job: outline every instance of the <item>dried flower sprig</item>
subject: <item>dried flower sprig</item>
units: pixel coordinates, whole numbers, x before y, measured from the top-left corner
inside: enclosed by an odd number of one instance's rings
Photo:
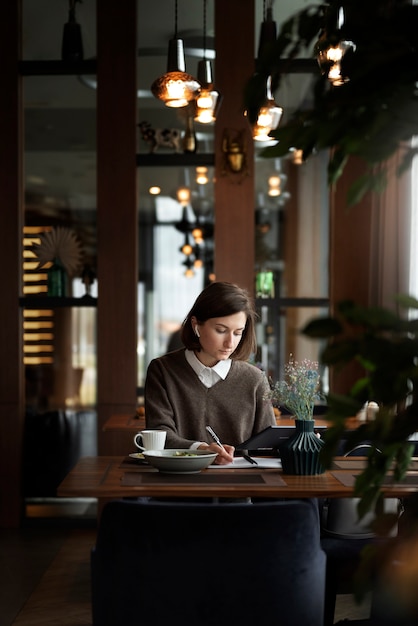
[[[272,385],[268,397],[275,404],[283,405],[298,419],[306,420],[313,419],[313,412],[315,401],[321,400],[322,396],[320,392],[320,376],[318,370],[318,362],[312,361],[306,359],[300,362],[294,361],[291,356],[290,360],[284,367],[284,380],[278,381]]]

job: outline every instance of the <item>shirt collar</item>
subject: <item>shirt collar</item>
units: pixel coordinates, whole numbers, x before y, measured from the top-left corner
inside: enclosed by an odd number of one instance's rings
[[[217,362],[214,366],[210,368],[204,365],[195,355],[194,351],[186,349],[185,353],[187,361],[191,366],[198,376],[202,374],[205,370],[211,370],[215,372],[220,378],[225,379],[229,372],[232,363],[231,359],[222,360]]]

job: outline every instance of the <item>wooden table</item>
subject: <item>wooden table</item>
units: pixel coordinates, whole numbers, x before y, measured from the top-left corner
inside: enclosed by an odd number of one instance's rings
[[[145,428],[145,415],[125,414],[114,414],[103,424],[103,431],[128,431],[135,433]],[[294,426],[294,418],[279,416],[276,420],[277,425],[290,427]],[[346,424],[348,429],[354,429],[362,423],[355,418],[350,418]],[[320,428],[325,426],[329,426],[329,422],[323,418],[315,417],[315,425]]]
[[[296,498],[319,497],[352,497],[355,477],[361,470],[361,465],[366,462],[359,457],[355,459],[335,458],[335,468],[320,475],[310,476],[296,476],[284,475],[281,470],[253,468],[245,469],[207,469],[197,474],[164,474],[146,465],[141,465],[128,457],[103,457],[83,457],[62,482],[57,491],[58,496],[71,497],[123,498],[144,496],[165,497],[221,497],[236,498],[251,497]],[[385,486],[384,491],[387,496],[403,497],[418,490],[418,459],[414,459],[405,483]]]
[[[106,432],[107,431],[130,431],[133,433],[137,433],[145,428],[145,416],[136,414],[113,414],[104,424],[102,430]]]

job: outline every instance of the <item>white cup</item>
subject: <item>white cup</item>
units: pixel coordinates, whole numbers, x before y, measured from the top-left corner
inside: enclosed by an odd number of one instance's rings
[[[160,450],[164,449],[166,437],[166,430],[143,430],[135,435],[133,439],[134,443],[139,449],[144,450]],[[137,441],[140,437],[141,443]]]

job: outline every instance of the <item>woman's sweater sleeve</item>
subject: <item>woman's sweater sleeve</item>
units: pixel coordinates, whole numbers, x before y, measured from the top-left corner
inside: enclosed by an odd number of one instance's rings
[[[144,393],[145,397],[145,411],[146,427],[150,429],[163,429],[167,431],[166,448],[188,448],[194,443],[194,439],[186,439],[179,436],[177,430],[177,426],[174,417],[174,412],[167,391],[167,384],[164,378],[164,369],[160,360],[156,359],[150,362],[148,367]]]

